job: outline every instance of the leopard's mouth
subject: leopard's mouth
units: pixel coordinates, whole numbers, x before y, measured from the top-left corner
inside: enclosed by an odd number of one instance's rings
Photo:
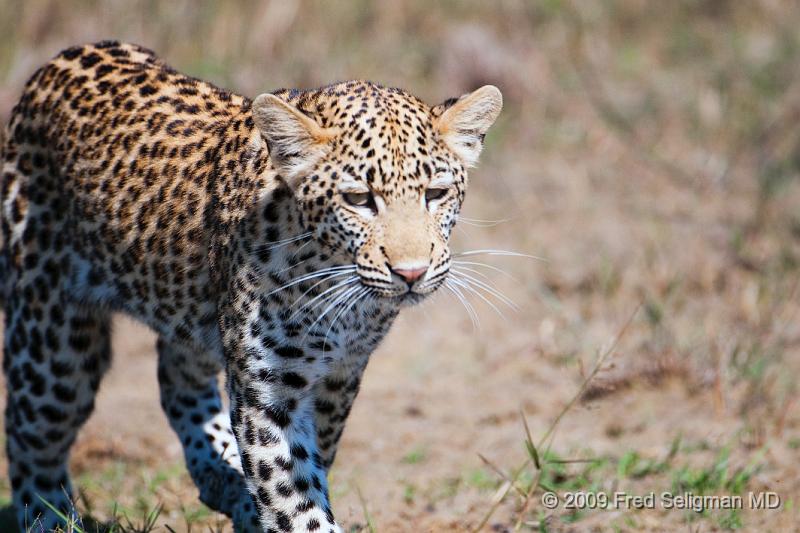
[[[418,291],[410,287],[402,287],[404,288],[394,287],[390,288],[382,287],[379,289],[373,287],[373,293],[380,299],[402,307],[409,307],[420,303],[435,292],[442,283],[437,283],[432,287],[428,288],[423,292]]]
[[[392,278],[385,280],[374,276],[369,272],[359,272],[360,285],[369,289],[370,293],[375,299],[403,307],[415,305],[427,298],[444,286],[449,274],[449,269],[444,269],[428,279],[422,279],[414,283],[409,283],[401,280],[399,276],[392,274]]]
[[[422,302],[430,294],[421,294],[411,291],[407,291],[402,293],[386,294],[382,294],[379,299],[386,302],[390,305],[402,308],[414,306]]]

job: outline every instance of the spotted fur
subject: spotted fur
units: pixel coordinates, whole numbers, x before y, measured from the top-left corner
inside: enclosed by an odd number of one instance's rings
[[[423,298],[441,286],[450,268],[448,240],[467,188],[466,168],[475,163],[486,131],[501,109],[498,89],[487,87],[432,108],[404,91],[355,80],[308,91],[282,90],[250,100],[174,71],[148,50],[129,44],[103,42],[66,50],[33,74],[11,116],[2,146],[2,246],[0,272],[6,315],[4,367],[8,392],[6,423],[9,472],[19,523],[49,529],[58,522],[40,498],[68,511],[71,489],[66,460],[78,429],[92,411],[95,393],[110,362],[110,312],[125,312],[157,331],[161,404],[183,445],[187,465],[204,503],[230,516],[242,531],[338,531],[329,503],[326,476],[370,354],[386,334],[400,308]],[[224,367],[231,407],[224,411],[215,378]]]

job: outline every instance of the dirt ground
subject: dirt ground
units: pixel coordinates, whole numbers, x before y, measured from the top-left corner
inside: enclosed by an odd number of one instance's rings
[[[475,172],[453,250],[504,248],[544,258],[474,257],[505,272],[476,267],[519,306],[517,312],[495,301],[501,315],[475,297],[477,326],[459,303],[444,293],[403,315],[370,363],[331,474],[331,495],[337,519],[350,531],[793,531],[800,522],[800,415],[796,398],[800,363],[800,134],[796,127],[800,109],[800,8],[792,2],[675,2],[665,6],[632,0],[597,3],[547,1],[347,3],[299,1],[209,3],[27,2],[1,1],[0,44],[0,116],[4,121],[27,75],[64,45],[106,37],[129,39],[156,49],[176,67],[249,95],[280,86],[315,86],[339,79],[362,77],[408,88],[432,103],[489,82],[500,86],[506,100],[505,112],[489,136],[480,167]],[[78,439],[71,463],[85,515],[142,528],[144,514],[159,510],[155,531],[230,531],[226,521],[202,506],[183,466],[180,446],[159,409],[153,334],[124,317],[115,322],[114,363],[102,385],[95,413]],[[619,507],[565,509],[567,494],[660,496],[664,494],[744,497],[744,509],[689,510]],[[782,501],[778,509],[749,509],[749,493],[776,492]],[[562,498],[556,509],[547,509],[541,498],[550,489]],[[524,413],[540,464],[534,466],[522,418]],[[8,481],[1,478],[0,500],[8,502]]]

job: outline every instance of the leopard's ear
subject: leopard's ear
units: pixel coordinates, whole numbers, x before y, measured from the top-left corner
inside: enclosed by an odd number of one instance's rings
[[[471,167],[476,164],[482,148],[484,137],[490,126],[494,123],[502,108],[503,102],[502,94],[496,86],[486,85],[453,101],[453,99],[433,108],[434,124],[448,147],[459,156],[467,167]]]
[[[309,169],[328,152],[330,141],[338,135],[338,130],[331,128],[323,128],[312,118],[296,107],[272,94],[262,94],[252,102],[252,113],[254,121],[266,142],[273,165],[290,187],[294,188]]]

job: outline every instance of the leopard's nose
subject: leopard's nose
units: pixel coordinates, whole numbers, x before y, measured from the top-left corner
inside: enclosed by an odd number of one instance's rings
[[[392,272],[403,279],[409,286],[411,285],[423,277],[427,272],[429,265],[428,263],[402,263],[392,267]]]

